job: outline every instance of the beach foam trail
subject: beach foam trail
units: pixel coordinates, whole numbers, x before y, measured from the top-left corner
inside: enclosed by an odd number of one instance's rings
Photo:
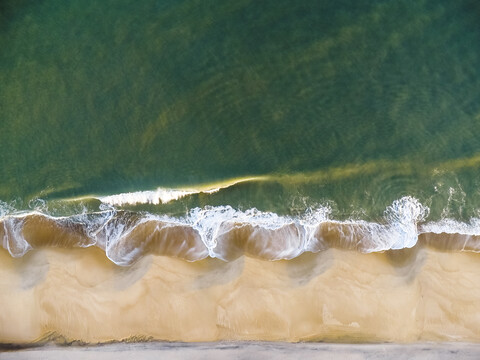
[[[480,230],[474,218],[469,225],[448,221],[425,223],[429,210],[414,198],[404,197],[396,201],[386,209],[383,222],[349,221],[338,221],[329,218],[331,208],[325,207],[310,209],[300,216],[281,216],[274,213],[251,209],[244,211],[236,210],[229,206],[194,208],[184,218],[122,211],[112,209],[94,213],[85,213],[67,217],[54,217],[37,212],[3,216],[0,220],[0,235],[3,247],[14,257],[22,257],[29,251],[46,247],[73,248],[97,247],[105,251],[107,258],[117,265],[128,266],[150,254],[174,257],[189,261],[197,261],[209,257],[231,262],[244,255],[265,260],[288,260],[296,258],[305,252],[318,252],[333,248],[358,251],[364,253],[387,251],[415,247],[419,241],[440,249],[463,251],[480,251]]]
[[[191,261],[201,260],[208,256],[230,262],[244,254],[266,260],[292,259],[306,252],[317,252],[333,247],[345,249],[354,249],[361,252],[374,252],[412,247],[416,244],[418,237],[417,223],[425,218],[429,210],[413,198],[406,197],[396,201],[385,210],[385,224],[360,221],[341,222],[328,219],[330,209],[326,207],[307,211],[303,216],[292,217],[251,209],[244,211],[236,210],[229,206],[194,208],[186,216],[177,218],[150,214],[119,211],[112,209],[96,213],[87,213],[66,217],[53,217],[37,212],[3,216],[0,220],[0,234],[3,246],[13,257],[21,257],[31,250],[49,246],[66,248],[95,246],[104,250],[108,258],[118,265],[127,266],[149,254],[172,256]]]

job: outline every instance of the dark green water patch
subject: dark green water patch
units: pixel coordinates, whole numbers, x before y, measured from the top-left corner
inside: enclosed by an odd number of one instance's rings
[[[107,194],[204,183],[247,175],[307,173],[374,161],[394,162],[408,160],[421,166],[471,157],[480,151],[480,76],[477,70],[480,59],[479,5],[472,1],[244,1],[72,1],[46,0],[38,2],[1,2],[0,63],[0,200],[77,196],[93,193]],[[427,199],[436,184],[431,174],[416,173],[407,175],[391,174],[367,175],[348,180],[293,187],[280,191],[248,185],[201,200],[201,196],[188,200],[183,206],[229,203],[268,209],[296,207],[291,198],[311,198],[310,202],[334,200],[341,208],[381,208],[405,193]],[[476,199],[476,169],[461,173],[457,168],[451,176],[469,184],[466,198]]]

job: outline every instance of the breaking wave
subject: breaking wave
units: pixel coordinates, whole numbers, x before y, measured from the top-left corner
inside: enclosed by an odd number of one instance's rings
[[[114,206],[132,205],[143,204],[155,204],[153,205],[163,204],[186,197],[186,196],[203,193],[208,194],[212,194],[224,189],[228,188],[241,183],[266,180],[267,176],[258,176],[254,177],[248,177],[233,179],[224,182],[190,188],[181,189],[159,188],[152,190],[131,192],[97,197],[101,202],[107,204]]]
[[[148,254],[176,257],[190,261],[196,261],[209,257],[232,261],[243,255],[269,260],[290,260],[305,252],[319,252],[332,247],[353,250],[366,253],[415,247],[419,243],[447,250],[480,251],[480,220],[473,219],[470,224],[457,223],[453,220],[425,223],[429,209],[413,197],[404,197],[395,201],[385,210],[383,223],[369,222],[361,220],[341,221],[330,219],[331,210],[328,206],[308,210],[301,216],[283,216],[270,212],[263,212],[253,208],[245,211],[237,210],[229,206],[194,208],[184,217],[176,217],[121,211],[110,208],[101,212],[84,213],[66,217],[54,217],[37,211],[20,214],[3,214],[0,220],[0,237],[4,248],[14,257],[21,257],[31,250],[48,246],[66,248],[95,246],[104,250],[107,257],[117,265],[128,266]]]

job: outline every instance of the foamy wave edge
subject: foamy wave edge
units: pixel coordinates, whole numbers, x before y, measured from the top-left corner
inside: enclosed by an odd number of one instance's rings
[[[332,247],[353,250],[364,253],[411,248],[419,243],[447,250],[480,252],[480,220],[474,220],[469,224],[458,223],[452,220],[424,223],[430,210],[415,198],[407,196],[395,201],[385,211],[383,224],[363,221],[338,221],[330,219],[331,209],[327,207],[309,209],[300,217],[281,216],[270,212],[263,212],[253,208],[245,211],[236,210],[229,206],[209,207],[192,209],[186,216],[175,218],[166,216],[119,211],[112,209],[94,213],[85,213],[67,217],[53,217],[36,211],[28,213],[3,215],[0,219],[0,237],[4,248],[14,257],[21,257],[31,250],[48,246],[67,248],[95,246],[104,250],[107,257],[117,265],[127,266],[149,254],[177,257],[189,261],[197,261],[209,257],[230,261],[244,255],[270,260],[287,260],[295,258],[305,252],[320,252]]]
[[[224,182],[216,183],[208,185],[202,185],[191,188],[180,189],[170,188],[164,188],[160,187],[155,190],[137,191],[104,196],[99,196],[95,197],[103,203],[113,206],[133,205],[144,204],[155,204],[153,205],[165,204],[191,195],[204,193],[205,194],[212,194],[224,189],[246,182],[263,181],[269,178],[266,176],[255,176],[253,177],[247,177],[228,180]]]

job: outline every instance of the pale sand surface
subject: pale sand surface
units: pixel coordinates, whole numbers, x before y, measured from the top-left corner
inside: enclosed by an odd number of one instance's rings
[[[402,345],[396,344],[359,344],[289,343],[245,342],[213,343],[153,343],[120,343],[97,346],[75,347],[65,346],[67,347],[50,346],[0,353],[0,358],[5,360],[32,359],[45,359],[54,360],[59,359],[86,360],[93,359],[118,360],[143,359],[147,360],[160,359],[176,360],[191,359],[219,360],[232,359],[333,359],[352,360],[375,359],[398,359],[402,360],[421,359],[427,360],[458,359],[480,359],[480,345],[464,343],[429,343]]]
[[[376,342],[407,342],[444,341],[480,342],[480,254],[465,252],[447,252],[424,247],[381,253],[363,254],[353,251],[332,249],[315,254],[307,253],[290,261],[269,261],[243,256],[232,262],[209,259],[193,262],[162,256],[146,256],[130,267],[119,267],[108,260],[99,248],[75,249],[46,248],[30,252],[22,258],[14,259],[4,250],[0,250],[0,343],[30,343],[60,336],[68,342],[77,340],[88,343],[146,339],[193,342],[231,340],[277,341]]]

